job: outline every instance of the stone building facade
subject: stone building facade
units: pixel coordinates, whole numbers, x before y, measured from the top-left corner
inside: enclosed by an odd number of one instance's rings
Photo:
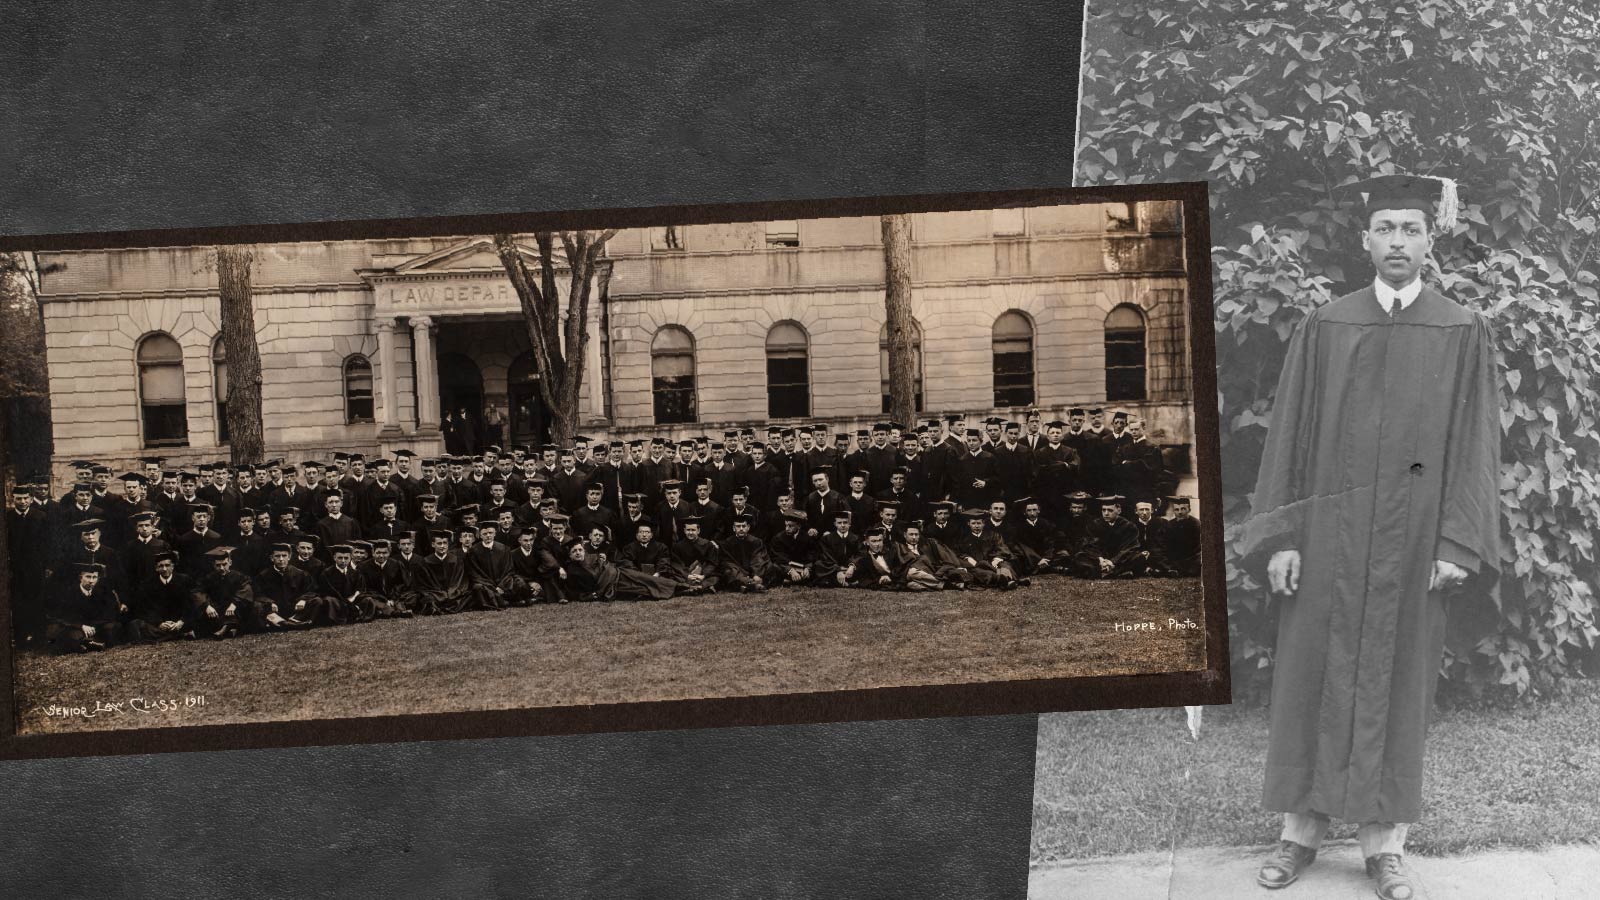
[[[854,430],[883,417],[885,382],[883,259],[878,218],[860,217],[623,230],[607,246],[614,263],[608,303],[591,303],[582,415],[585,433],[598,438],[718,433],[725,427],[807,418]],[[1020,418],[1030,405],[1052,416],[1074,405],[1104,405],[1140,413],[1178,459],[1189,460],[1193,437],[1182,227],[1176,203],[1142,202],[913,215],[913,312],[919,327],[920,395],[925,412]],[[501,443],[538,443],[548,431],[517,298],[486,236],[259,245],[252,277],[269,454],[324,457],[335,449],[441,451],[441,418],[458,410],[501,413]],[[214,265],[209,247],[49,252],[40,256],[57,478],[79,457],[123,465],[150,453],[187,463],[228,457],[221,405],[226,383]]]

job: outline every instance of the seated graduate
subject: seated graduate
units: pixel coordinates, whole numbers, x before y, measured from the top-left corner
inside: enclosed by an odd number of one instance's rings
[[[625,508],[623,514],[618,518],[616,526],[613,530],[613,539],[619,546],[626,546],[636,540],[636,528],[641,524],[650,524],[654,531],[654,520],[644,511],[645,495],[641,493],[626,493],[622,495]]]
[[[551,512],[544,521],[545,532],[536,542],[536,548],[540,556],[539,582],[545,602],[568,603],[572,598],[566,583],[568,575],[566,571],[569,517],[559,512]]]
[[[1121,495],[1107,495],[1099,498],[1102,517],[1088,526],[1086,550],[1094,555],[1097,567],[1093,578],[1135,577],[1144,573],[1148,563],[1148,554],[1139,548],[1137,527],[1120,515],[1122,499]]]
[[[603,525],[596,524],[586,532],[587,550],[587,556],[599,556],[610,562],[615,563],[618,558],[618,550],[612,541],[609,529]]]
[[[644,600],[662,600],[671,598],[680,586],[673,580],[634,569],[621,567],[598,554],[591,554],[589,542],[574,538],[569,541],[566,550],[567,588],[581,601]]]
[[[930,574],[939,586],[930,588],[926,579],[906,578],[906,589],[915,591],[950,588],[964,590],[972,577],[970,573],[952,551],[938,542],[922,540],[923,523],[920,519],[906,522],[902,530],[898,548],[901,559],[908,569],[913,569]]]
[[[410,579],[403,566],[394,559],[391,541],[384,538],[376,538],[371,541],[372,550],[370,559],[356,569],[361,592],[374,605],[376,617],[382,618],[401,617],[411,617],[414,598],[409,585]]]
[[[251,577],[267,565],[268,539],[257,532],[258,511],[250,507],[241,507],[238,511],[235,536],[229,542],[233,549],[233,570],[247,577]]]
[[[836,587],[845,585],[849,576],[844,574],[859,557],[861,547],[860,538],[851,531],[852,512],[841,504],[832,515],[833,528],[820,536],[817,541],[815,556],[812,565],[812,585],[822,587]]]
[[[318,592],[323,597],[332,620],[341,623],[367,622],[376,617],[376,602],[364,594],[358,572],[355,541],[335,544],[328,548],[333,563],[323,568],[317,578]]]
[[[1023,574],[1031,575],[1056,571],[1055,558],[1061,543],[1061,534],[1058,528],[1043,516],[1042,504],[1034,497],[1021,497],[1012,505],[1023,512],[1018,518],[1007,518],[1003,535],[1012,548],[1018,555]]]
[[[736,588],[741,592],[765,592],[770,584],[783,580],[782,570],[772,564],[765,543],[751,533],[756,518],[751,511],[733,514],[729,520],[730,536],[719,543],[722,566],[720,573],[723,583]]]
[[[60,653],[72,653],[103,649],[142,637],[142,627],[127,628],[125,621],[128,610],[115,591],[102,583],[105,565],[93,562],[76,562],[69,565],[66,570],[69,574],[54,581],[51,599],[46,608],[46,638],[51,649]]]
[[[931,519],[924,523],[922,538],[925,542],[936,543],[953,552],[953,546],[966,533],[967,527],[955,514],[956,504],[951,501],[937,501],[927,505]]]
[[[987,528],[988,510],[969,509],[962,512],[969,530],[957,540],[951,549],[971,573],[975,584],[1009,590],[1026,581],[1018,577],[1014,567],[1015,556],[1000,534]]]
[[[320,539],[315,534],[300,532],[294,535],[292,541],[293,555],[292,564],[312,579],[314,585],[317,577],[326,565],[321,556]]]
[[[452,550],[453,532],[440,529],[429,533],[430,553],[422,559],[414,573],[413,588],[416,595],[416,611],[423,615],[459,613],[472,599],[463,561]]]
[[[404,531],[394,540],[391,558],[393,562],[400,566],[408,590],[414,580],[416,567],[420,564],[423,553],[419,551],[417,544],[418,536],[415,531]]]
[[[699,531],[706,524],[700,516],[689,516],[681,519],[682,536],[669,546],[669,557],[673,566],[675,579],[686,587],[680,593],[690,594],[715,592],[718,585],[721,566],[721,553],[717,545],[701,536]]]
[[[1166,498],[1168,517],[1163,523],[1159,536],[1157,553],[1164,574],[1174,576],[1193,577],[1200,575],[1200,556],[1201,534],[1199,520],[1190,514],[1190,498],[1186,496],[1171,496]]]
[[[805,584],[812,580],[811,566],[815,553],[815,542],[806,532],[809,520],[805,514],[792,508],[792,502],[790,508],[780,511],[783,530],[773,537],[768,548],[769,557],[775,569],[775,583],[792,584]]]
[[[190,623],[196,637],[230,638],[248,630],[265,630],[269,625],[263,621],[265,613],[258,604],[251,578],[233,569],[233,548],[221,545],[206,551],[205,556],[212,570],[199,580],[196,607],[190,617]]]
[[[1061,541],[1055,557],[1057,569],[1081,578],[1100,578],[1099,558],[1090,545],[1089,536],[1089,526],[1099,520],[1099,515],[1089,509],[1091,498],[1087,492],[1077,491],[1068,495],[1066,508],[1062,516]]]
[[[531,586],[532,600],[537,601],[542,599],[543,590],[542,585],[545,573],[541,565],[542,555],[536,544],[537,531],[519,528],[517,535],[515,548],[511,552],[512,563],[514,572]]]
[[[725,536],[722,530],[725,508],[713,499],[714,479],[707,476],[699,479],[694,483],[695,498],[689,505],[693,516],[700,519],[700,539],[718,543]]]
[[[576,510],[570,511],[572,532],[576,535],[586,539],[595,526],[599,526],[609,530],[616,524],[618,517],[616,511],[602,504],[605,491],[605,483],[598,481],[591,481],[585,487],[585,504]]]
[[[185,636],[194,637],[192,617],[201,604],[199,585],[190,577],[176,571],[176,552],[165,550],[151,555],[152,572],[136,589],[130,603],[132,616],[142,621],[145,636],[152,640],[163,641]]]
[[[765,542],[765,538],[759,532],[759,521],[760,511],[749,504],[749,488],[742,485],[735,485],[730,490],[727,504],[722,513],[722,520],[719,526],[719,533],[726,537],[732,536],[733,532],[732,524],[735,517],[748,515],[750,518],[750,534]],[[719,538],[719,545],[723,542]]]
[[[268,565],[252,579],[255,598],[266,605],[262,617],[268,626],[302,628],[329,623],[325,613],[325,604],[318,593],[315,578],[291,562],[292,549],[287,542],[278,542],[269,546]]]
[[[531,602],[533,594],[527,581],[516,574],[511,553],[496,542],[496,525],[487,523],[480,526],[477,545],[469,550],[466,557],[467,576],[481,608],[498,610],[514,606],[524,606]]]
[[[663,576],[670,580],[675,578],[672,563],[666,546],[655,538],[653,524],[641,523],[636,526],[635,540],[620,549],[618,564],[623,568],[646,574]]]
[[[170,544],[158,535],[160,514],[154,511],[143,510],[130,516],[135,536],[124,545],[120,554],[123,567],[122,583],[132,585],[141,584],[153,576],[155,568],[153,560],[155,556],[172,550]]]
[[[851,583],[856,586],[880,590],[905,590],[922,591],[942,589],[944,585],[920,559],[902,554],[899,544],[890,538],[890,532],[881,527],[873,527],[862,534],[862,554],[853,565]]]

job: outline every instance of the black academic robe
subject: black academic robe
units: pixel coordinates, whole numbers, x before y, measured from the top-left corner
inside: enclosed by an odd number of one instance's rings
[[[749,501],[752,506],[762,510],[775,509],[778,495],[788,492],[788,486],[783,481],[777,469],[768,461],[764,459],[761,465],[749,465],[744,474],[745,483],[749,490]]]
[[[364,622],[375,618],[376,606],[369,597],[363,597],[361,580],[356,567],[352,564],[348,569],[340,570],[336,565],[328,565],[317,576],[318,592],[334,613],[331,617],[342,622]]]
[[[612,508],[602,505],[596,508],[591,508],[586,505],[582,506],[571,514],[571,524],[573,533],[587,540],[592,529],[597,526],[605,528],[608,534],[615,538],[615,529],[618,519],[616,512]]]
[[[816,530],[820,536],[823,532],[835,530],[833,516],[841,509],[849,509],[845,496],[830,488],[826,494],[819,494],[815,490],[806,495],[804,510],[808,519],[808,528]]]
[[[361,539],[362,532],[359,524],[352,515],[341,515],[337,520],[330,516],[325,516],[317,522],[312,530],[320,539],[317,549],[317,555],[327,563],[332,559],[329,548],[335,545]]]
[[[676,578],[687,584],[709,590],[715,589],[720,582],[721,552],[714,543],[704,538],[682,538],[669,546],[669,555]],[[694,576],[699,576],[701,580],[697,582],[690,580]]]
[[[841,586],[840,577],[858,557],[861,549],[861,539],[853,533],[841,534],[831,527],[817,538],[812,566],[812,583],[818,586]]]
[[[989,452],[995,457],[995,471],[998,494],[994,495],[1009,504],[1030,494],[1034,487],[1031,479],[1033,463],[1031,451],[1021,443],[1011,446],[1002,442],[990,447]]]
[[[210,636],[229,626],[238,626],[248,630],[260,630],[266,603],[258,601],[251,578],[231,569],[224,574],[213,570],[198,581],[198,603],[191,615],[190,624],[197,636]],[[214,612],[214,616],[207,613],[208,609]]]
[[[267,604],[267,610],[287,619],[316,624],[329,624],[325,602],[318,593],[315,578],[292,562],[281,571],[269,566],[256,574],[252,580],[255,598]]]
[[[532,599],[532,589],[527,581],[517,574],[511,552],[497,545],[486,547],[480,545],[475,547],[468,553],[465,563],[467,575],[477,603],[484,608],[496,609],[511,605],[527,604]]]
[[[642,544],[635,540],[622,548],[619,552],[618,564],[624,568],[631,569],[648,574],[672,577],[676,575],[667,545],[658,540],[653,540],[646,544]]]
[[[1275,550],[1299,549],[1302,562],[1297,593],[1277,600],[1280,612],[1269,730],[1264,806],[1274,811],[1318,812],[1348,821],[1414,822],[1420,814],[1423,743],[1442,656],[1447,593],[1482,594],[1492,590],[1500,564],[1500,463],[1499,380],[1489,319],[1425,287],[1412,305],[1391,317],[1368,287],[1310,311],[1292,336],[1282,368],[1252,504],[1238,544],[1242,564],[1259,572]],[[1453,591],[1428,590],[1435,559],[1459,564],[1475,577]]]
[[[169,639],[177,637],[194,624],[193,616],[201,601],[199,585],[194,579],[177,572],[166,583],[155,576],[141,582],[129,598],[130,614],[144,622],[147,634],[156,639]],[[176,632],[161,632],[158,625],[168,621],[184,622],[186,627]]]
[[[122,610],[123,603],[116,591],[104,584],[99,584],[86,595],[75,577],[70,581],[57,582],[46,608],[46,636],[52,648],[60,652],[74,652],[92,642],[107,646],[140,639],[143,634],[142,626],[126,627],[138,621],[126,615]],[[96,631],[91,637],[83,629],[86,624]]]
[[[969,571],[974,582],[981,585],[1002,585],[1016,580],[1018,574],[1015,568],[1016,555],[998,531],[986,530],[977,535],[972,534],[969,527],[949,545],[951,550]]]
[[[1157,537],[1156,546],[1164,568],[1180,576],[1197,576],[1200,569],[1200,524],[1197,518],[1190,515],[1163,521]]]
[[[1086,527],[1086,542],[1081,552],[1099,559],[1109,560],[1113,567],[1109,575],[1142,574],[1148,566],[1148,555],[1140,547],[1138,527],[1131,521],[1120,516],[1110,522],[1106,522],[1103,517],[1091,521]],[[1094,578],[1100,574],[1097,567]]]
[[[463,560],[452,550],[443,559],[431,553],[422,559],[415,570],[412,586],[416,596],[417,612],[436,614],[461,612],[471,599],[471,587],[467,578]]]
[[[965,451],[952,461],[949,472],[951,496],[956,499],[962,509],[975,508],[984,510],[1000,493],[995,456],[987,450],[981,450],[976,453]]]
[[[654,518],[658,527],[654,538],[670,545],[683,537],[682,521],[694,514],[688,502],[681,500],[676,506],[663,502],[658,508]]]
[[[1082,461],[1080,488],[1098,496],[1112,491],[1115,487],[1114,465],[1116,448],[1114,439],[1108,430],[1095,432],[1087,429],[1081,433],[1077,447]]]
[[[1165,472],[1160,449],[1146,439],[1135,441],[1130,439],[1117,448],[1115,460],[1116,485],[1118,492],[1125,496],[1129,504],[1139,501],[1155,501],[1157,494],[1158,484]]]
[[[765,543],[759,538],[748,534],[743,537],[731,536],[721,541],[719,545],[722,552],[722,580],[731,586],[740,588],[765,587],[782,579],[783,573],[773,565]]]

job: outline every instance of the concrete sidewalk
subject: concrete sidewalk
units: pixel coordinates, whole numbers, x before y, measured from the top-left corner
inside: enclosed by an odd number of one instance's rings
[[[1273,892],[1256,885],[1254,874],[1272,847],[1178,849],[1175,854],[1149,853],[1038,865],[1030,873],[1028,900],[1231,900],[1235,898],[1270,898],[1274,900],[1369,900],[1376,897],[1371,880],[1365,874],[1359,848],[1353,840],[1325,843],[1316,860],[1294,885]],[[1536,851],[1490,851],[1455,857],[1435,858],[1406,855],[1406,865],[1419,900],[1583,900],[1600,897],[1600,845],[1579,845]]]

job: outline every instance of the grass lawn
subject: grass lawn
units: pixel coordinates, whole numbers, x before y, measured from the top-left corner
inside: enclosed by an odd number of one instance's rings
[[[1203,608],[1198,578],[1085,582],[1051,577],[1012,592],[885,593],[855,590],[786,589],[762,595],[719,594],[657,602],[578,603],[378,622],[305,632],[127,647],[89,655],[22,655],[17,661],[18,727],[25,733],[571,705],[1003,680],[1183,671],[1204,668]],[[179,699],[180,709],[112,713],[92,717],[47,715],[49,706],[89,707],[134,697]],[[1169,617],[1201,624],[1195,629],[1119,632],[1116,623],[1166,622]],[[188,695],[204,695],[202,707],[181,706]]]
[[[1207,707],[1198,743],[1190,739],[1182,709],[1066,713],[1041,716],[1037,749],[1031,858],[1034,863],[1170,849],[1175,846],[1246,846],[1276,842],[1282,818],[1259,808],[1267,722],[1263,708]],[[1423,816],[1408,833],[1408,853],[1443,855],[1499,847],[1534,848],[1600,840],[1600,681],[1574,684],[1564,698],[1517,711],[1444,711],[1427,736]],[[1336,823],[1329,838],[1354,837],[1354,826]]]

